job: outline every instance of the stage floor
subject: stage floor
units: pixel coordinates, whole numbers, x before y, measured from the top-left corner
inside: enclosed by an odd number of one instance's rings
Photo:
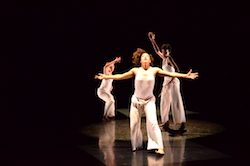
[[[142,126],[143,140],[145,144],[145,148],[143,150],[139,150],[135,152],[131,152],[130,135],[129,122],[129,118],[114,120],[110,122],[103,122],[86,126],[80,131],[83,135],[96,140],[94,143],[89,144],[79,145],[79,148],[90,154],[102,163],[109,166],[116,165],[184,165],[188,162],[215,160],[222,159],[222,160],[230,158],[230,156],[219,151],[203,146],[192,141],[192,139],[200,137],[204,137],[222,132],[224,130],[223,126],[211,122],[195,120],[191,119],[187,121],[186,126],[187,132],[180,136],[171,136],[169,133],[162,130],[163,141],[164,145],[165,155],[158,155],[147,151],[146,148],[147,137],[146,132],[145,119],[146,118],[142,117]],[[178,127],[170,121],[170,127],[174,129]],[[124,109],[122,112],[124,113]]]

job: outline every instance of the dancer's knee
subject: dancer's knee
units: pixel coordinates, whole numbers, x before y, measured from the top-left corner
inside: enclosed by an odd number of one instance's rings
[[[151,129],[155,129],[159,128],[159,126],[158,122],[149,122],[148,125],[149,125],[153,128]]]
[[[130,128],[132,132],[138,130],[139,126],[139,125],[138,121],[135,122],[130,124]]]

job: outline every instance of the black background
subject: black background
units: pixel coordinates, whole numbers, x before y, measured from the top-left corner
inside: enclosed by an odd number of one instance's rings
[[[173,46],[173,56],[183,73],[191,69],[200,73],[200,77],[196,80],[181,79],[183,95],[186,109],[198,112],[203,115],[203,119],[218,123],[226,127],[229,132],[229,140],[225,140],[225,144],[237,139],[235,146],[239,152],[244,151],[248,144],[249,137],[247,134],[249,122],[248,113],[248,100],[249,72],[248,67],[249,45],[249,13],[246,3],[217,1],[206,2],[190,1],[170,1],[158,3],[134,2],[108,2],[102,3],[94,2],[77,5],[67,4],[59,5],[40,4],[26,5],[8,5],[3,8],[1,37],[3,42],[1,46],[1,96],[2,138],[3,150],[2,155],[6,157],[6,162],[12,162],[14,158],[19,158],[11,165],[25,163],[35,163],[40,160],[46,165],[46,163],[83,164],[85,160],[70,152],[70,148],[78,144],[78,130],[85,125],[102,121],[102,102],[96,97],[96,89],[101,82],[94,79],[94,75],[102,71],[102,67],[106,61],[112,60],[117,56],[122,56],[122,63],[117,65],[115,73],[120,73],[126,71],[132,67],[131,56],[138,46],[155,55],[155,66],[161,66],[161,60],[155,54],[147,36],[148,31],[156,32],[156,40],[158,44],[169,43]],[[114,92],[117,108],[127,108],[133,89],[132,80],[114,81]],[[157,79],[155,94],[160,93],[161,79]],[[60,156],[71,156],[72,160]]]

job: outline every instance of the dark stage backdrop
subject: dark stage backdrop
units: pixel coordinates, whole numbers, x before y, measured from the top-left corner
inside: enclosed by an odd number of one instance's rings
[[[173,46],[173,56],[182,71],[187,72],[190,68],[200,73],[200,78],[193,81],[181,79],[183,96],[187,110],[200,112],[206,119],[230,126],[235,123],[243,125],[249,124],[247,116],[248,112],[248,61],[249,49],[246,49],[249,41],[248,9],[244,3],[218,2],[205,3],[193,2],[175,2],[172,1],[158,4],[154,3],[147,4],[143,3],[97,3],[80,5],[56,6],[41,5],[27,6],[6,6],[2,32],[4,41],[2,47],[4,51],[1,56],[1,105],[5,107],[1,110],[6,133],[17,133],[24,138],[31,135],[35,138],[44,138],[44,133],[58,135],[73,132],[85,125],[101,121],[103,104],[96,96],[96,89],[101,82],[94,79],[94,75],[102,71],[102,67],[105,63],[117,56],[122,56],[122,63],[117,65],[115,73],[120,73],[126,71],[132,67],[131,56],[138,46],[155,55],[155,66],[161,66],[161,61],[155,54],[147,36],[148,31],[156,32],[156,40],[158,44],[169,43]],[[114,94],[117,100],[117,108],[124,108],[128,107],[133,88],[132,80],[114,81]],[[157,79],[155,94],[158,95],[160,91],[161,79]]]

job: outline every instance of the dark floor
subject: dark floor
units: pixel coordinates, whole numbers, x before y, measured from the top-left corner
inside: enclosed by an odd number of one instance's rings
[[[104,139],[100,143],[100,138],[96,137],[88,136],[82,133],[82,129],[89,126],[97,126],[103,123],[99,120],[95,121],[91,124],[80,127],[72,122],[62,122],[57,125],[51,125],[51,123],[43,123],[39,122],[21,124],[25,119],[14,122],[8,121],[9,125],[12,123],[16,125],[4,131],[1,140],[1,157],[2,155],[1,165],[8,166],[75,166],[90,165],[101,166],[106,164],[109,165],[188,165],[195,166],[201,165],[205,166],[216,165],[236,165],[238,166],[249,165],[249,154],[244,150],[248,150],[248,136],[243,134],[238,125],[238,132],[232,127],[233,131],[226,128],[218,133],[214,133],[204,136],[194,137],[187,140],[188,132],[182,137],[175,138],[170,136],[165,132],[163,133],[165,149],[166,154],[162,157],[149,153],[145,149],[134,153],[130,151],[130,140],[120,140],[119,136],[117,140],[111,135],[102,135]],[[128,125],[123,122],[129,120],[120,115],[116,120],[108,124],[112,130],[112,124],[119,124],[121,121],[123,125]],[[202,121],[190,117],[188,121],[198,123]],[[105,140],[110,137],[114,140],[107,143]],[[191,129],[190,127],[187,121],[187,128]],[[129,128],[125,128],[121,131],[125,131]],[[105,131],[101,127],[100,131]],[[107,124],[104,123],[103,128]],[[212,124],[213,122],[208,122]]]
[[[221,126],[211,123],[203,121],[191,120],[186,124],[187,131],[182,135],[171,135],[163,130],[162,129],[162,134],[165,152],[165,155],[161,156],[153,153],[146,150],[146,146],[145,148],[136,152],[131,152],[131,147],[129,135],[129,119],[119,120],[109,122],[105,122],[93,125],[88,126],[82,129],[81,133],[98,139],[98,143],[89,144],[85,144],[79,147],[86,152],[90,154],[103,163],[107,165],[167,165],[179,163],[181,165],[182,165],[188,162],[197,161],[211,160],[222,159],[230,158],[230,156],[217,151],[198,144],[192,141],[191,138],[204,137],[214,134],[221,131]],[[142,119],[142,131],[144,138],[145,146],[147,141],[145,119]],[[169,126],[173,129],[173,124]]]
[[[84,143],[79,146],[81,149],[94,157],[104,165],[248,165],[247,153],[243,152],[248,144],[244,144],[245,140],[239,141],[237,139],[242,139],[241,135],[230,135],[231,131],[219,124],[207,121],[197,120],[199,119],[189,119],[186,124],[187,132],[182,135],[184,136],[172,136],[162,130],[162,132],[164,143],[165,155],[161,156],[150,153],[145,149],[133,153],[131,150],[129,134],[129,120],[125,118],[126,119],[120,119],[110,122],[104,122],[93,124],[82,128],[80,131],[85,137],[87,136],[93,142]],[[144,137],[144,143],[146,144],[147,136],[146,138],[145,120],[143,117],[142,122],[142,130]],[[176,127],[172,123],[169,127],[174,128]],[[194,118],[200,116],[195,114]],[[190,118],[193,116],[189,115]]]

